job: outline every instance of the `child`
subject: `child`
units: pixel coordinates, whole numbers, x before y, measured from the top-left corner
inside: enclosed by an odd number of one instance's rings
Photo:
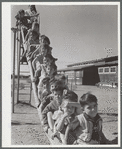
[[[44,97],[49,95],[51,93],[50,90],[49,82],[50,78],[49,77],[45,77],[42,81],[42,85],[43,91],[42,89],[42,94],[41,98],[43,99]]]
[[[33,16],[37,14],[37,11],[35,5],[29,5],[28,8],[30,9],[26,10],[25,11],[25,15],[28,16]],[[33,22],[35,18],[36,17],[32,17],[30,20],[31,23],[33,23]]]
[[[77,139],[75,143],[73,144],[101,144],[106,142],[105,136],[103,135],[102,130],[102,120],[98,113],[98,111],[97,106],[98,106],[97,102],[97,98],[93,95],[89,93],[86,93],[80,98],[79,102],[81,106],[82,110],[83,108],[83,113],[77,116],[75,120],[69,125],[69,130],[73,130],[77,127],[79,128],[77,128],[75,132],[77,135]],[[81,127],[78,127],[79,125]]]
[[[20,24],[19,23],[23,25],[23,27],[27,30],[31,28],[32,24],[33,23],[28,23],[28,20],[32,19],[30,18],[33,17],[37,16],[40,14],[33,15],[35,16],[25,16],[25,11],[24,10],[20,10],[16,16],[15,17],[18,21],[18,23],[16,25]]]
[[[72,102],[73,102],[73,103],[78,101],[78,97],[77,94],[72,91],[67,91],[67,92],[64,96],[61,106],[60,106],[58,111],[55,111],[53,115],[52,116],[51,112],[48,118],[50,121],[48,122],[50,127],[51,128],[53,132],[52,139],[53,139],[56,133],[59,132],[60,132],[60,136],[63,143],[64,145],[65,134],[66,128],[67,130],[67,125],[72,121],[74,120],[76,113],[76,107],[75,107],[72,105],[71,107],[69,103]],[[54,122],[55,120],[55,124]]]
[[[45,76],[46,78],[46,76],[53,77],[53,75],[55,75],[57,71],[57,67],[54,63],[56,59],[49,55],[45,56],[43,58],[43,64],[41,64],[37,61],[38,62],[38,66],[35,71],[35,80],[38,76],[39,78],[40,71],[41,73],[40,79],[42,80]]]
[[[47,45],[50,45],[50,41],[48,37],[44,35],[41,35],[41,43],[43,43]]]
[[[50,94],[49,95],[42,98],[42,100],[41,100],[41,105],[42,107],[40,108],[41,109],[41,113],[47,105],[54,99],[54,96],[52,90],[53,90],[58,87],[57,86],[59,86],[62,87],[62,85],[60,81],[56,80],[50,83],[50,81],[49,81],[50,86],[49,87],[50,87]],[[51,88],[53,86],[53,88]],[[45,80],[45,79],[44,79]],[[50,86],[51,86],[51,87]]]
[[[26,35],[25,40],[24,44],[25,43],[27,42],[27,50],[25,50],[29,53],[27,54],[34,52],[34,51],[36,47],[35,46],[31,46],[31,44],[39,44],[39,34],[40,36],[39,31],[39,24],[35,22],[32,24],[32,29],[30,29]]]
[[[66,83],[66,79],[65,75],[60,74],[56,74],[58,75],[55,75],[55,79],[58,80],[60,80],[62,83],[65,89],[66,88],[68,91],[69,89]]]
[[[49,38],[44,35],[41,35],[40,46],[38,47],[37,48],[32,54],[30,58],[30,60],[34,59],[35,55],[37,55],[41,53],[41,48],[42,46],[46,46],[46,47],[48,50],[47,54],[52,54],[52,47],[48,46],[50,45],[50,41]]]
[[[21,60],[20,60],[22,63],[22,60],[25,56],[26,58],[26,52],[27,54],[28,55],[32,54],[32,52],[34,52],[36,48],[35,46],[31,46],[31,44],[39,44],[39,34],[40,36],[39,31],[39,24],[35,22],[32,24],[32,29],[30,29],[26,35],[25,39],[24,44],[26,43],[26,50],[23,55]]]
[[[41,76],[39,78],[38,91],[38,98],[41,99],[41,94],[42,90],[41,92],[42,88],[41,90],[42,83],[42,79],[46,78],[44,77],[49,77],[50,78],[54,76],[57,72],[57,66],[54,64],[53,66],[47,65],[43,66],[45,65],[43,63],[41,66]]]
[[[46,106],[42,112],[42,124],[44,128],[44,131],[47,132],[49,126],[48,125],[48,120],[47,113],[50,112],[54,113],[54,111],[58,110],[59,106],[61,105],[63,96],[63,92],[64,88],[60,86],[55,86],[57,87],[52,90],[53,96],[54,99]]]
[[[43,64],[43,58],[47,55],[48,49],[49,48],[45,45],[42,45],[41,47],[41,51],[39,55],[35,56],[37,57],[32,61],[32,65],[35,72],[37,68],[38,68],[39,64]]]

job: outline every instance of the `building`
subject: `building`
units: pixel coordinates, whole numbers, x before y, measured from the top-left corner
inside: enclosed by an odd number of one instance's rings
[[[67,68],[58,70],[58,73],[64,73],[67,77],[68,75],[68,81],[71,81],[76,84],[87,85],[94,85],[99,84],[109,85],[115,87],[113,86],[118,86],[118,56],[111,56],[113,57],[108,57],[95,60],[82,62],[69,65],[67,65]]]

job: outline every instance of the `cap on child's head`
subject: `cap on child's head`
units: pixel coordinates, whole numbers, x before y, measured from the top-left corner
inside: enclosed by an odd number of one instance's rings
[[[73,102],[77,102],[78,100],[78,95],[74,92],[70,90],[66,90],[66,88],[63,92],[64,99],[69,99],[69,101]]]
[[[42,80],[42,84],[50,83],[49,82],[50,78],[48,77],[46,77]]]
[[[93,102],[97,102],[97,100],[96,96],[92,94],[89,92],[87,93],[82,95],[80,99],[79,100],[79,104],[80,102],[81,106],[83,106],[89,103]]]

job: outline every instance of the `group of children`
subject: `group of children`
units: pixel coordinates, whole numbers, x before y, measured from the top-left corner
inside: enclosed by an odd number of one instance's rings
[[[70,90],[69,89],[66,82],[67,80],[65,75],[57,74],[57,67],[55,63],[57,59],[52,56],[52,49],[50,46],[50,41],[48,37],[44,35],[39,35],[39,25],[36,19],[31,24],[30,28],[30,22],[25,22],[32,17],[30,16],[24,16],[23,11],[20,11],[19,16],[15,16],[20,22],[28,28],[28,32],[25,36],[25,42],[23,43],[27,45],[25,54],[27,58],[28,57],[32,64],[34,77],[32,81],[37,85],[38,103],[37,108],[40,113],[39,115],[40,117],[41,123],[46,133],[49,128],[52,132],[52,139],[59,134],[62,142],[62,144],[75,144],[79,145],[86,144],[106,144],[110,143],[105,137],[102,131],[102,120],[98,113],[97,106],[98,108],[97,99],[95,96],[90,93],[83,94],[79,100],[76,93]]]

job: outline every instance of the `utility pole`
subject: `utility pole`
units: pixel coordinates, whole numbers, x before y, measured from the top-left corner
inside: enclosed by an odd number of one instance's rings
[[[105,48],[105,49],[107,56],[105,57],[111,57],[112,53],[112,48]]]

